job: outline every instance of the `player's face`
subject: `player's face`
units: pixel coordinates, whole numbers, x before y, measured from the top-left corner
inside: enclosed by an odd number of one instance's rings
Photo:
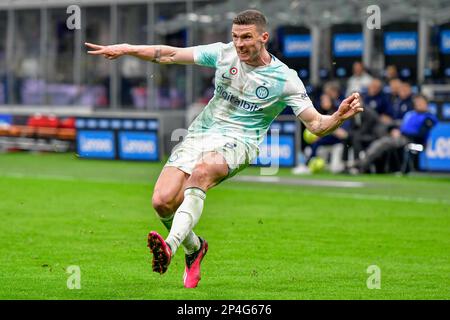
[[[235,46],[238,56],[241,61],[251,65],[253,64],[258,65],[260,61],[260,54],[263,49],[265,44],[268,40],[268,32],[261,32],[256,25],[237,25],[233,24],[232,29],[232,34],[233,42]]]

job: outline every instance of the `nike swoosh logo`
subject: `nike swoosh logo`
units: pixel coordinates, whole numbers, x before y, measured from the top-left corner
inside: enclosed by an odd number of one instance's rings
[[[232,80],[232,79],[224,75],[226,74],[224,72],[222,75],[222,78],[230,80]]]

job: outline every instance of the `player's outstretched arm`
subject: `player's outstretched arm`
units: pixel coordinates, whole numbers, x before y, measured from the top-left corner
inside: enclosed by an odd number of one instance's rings
[[[305,125],[309,131],[318,136],[324,136],[332,132],[342,124],[346,120],[363,111],[361,100],[359,93],[354,93],[343,100],[335,113],[331,115],[322,115],[314,108],[308,108],[298,115],[298,117]]]
[[[93,55],[102,55],[107,59],[112,60],[120,57],[124,55],[130,55],[145,60],[162,64],[194,64],[193,47],[184,48],[180,48],[162,45],[135,45],[125,44],[105,45],[101,45],[89,43],[84,44],[90,49],[87,53]]]

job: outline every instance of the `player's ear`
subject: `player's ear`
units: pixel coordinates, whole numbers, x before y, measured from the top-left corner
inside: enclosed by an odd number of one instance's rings
[[[261,39],[264,45],[265,44],[268,42],[269,38],[269,33],[265,31],[265,33],[264,31],[261,35]]]

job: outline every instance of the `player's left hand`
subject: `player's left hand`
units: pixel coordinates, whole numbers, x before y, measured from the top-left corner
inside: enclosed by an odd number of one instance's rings
[[[337,111],[339,117],[344,121],[354,116],[359,113],[364,111],[362,103],[360,94],[358,93],[353,93],[353,94],[343,100],[339,106],[338,110]]]
[[[105,46],[86,42],[85,44],[88,48],[92,49],[94,49],[89,51],[86,53],[93,55],[103,55],[106,59],[113,60],[125,54],[126,54],[128,46],[127,44],[123,44],[109,45]]]

